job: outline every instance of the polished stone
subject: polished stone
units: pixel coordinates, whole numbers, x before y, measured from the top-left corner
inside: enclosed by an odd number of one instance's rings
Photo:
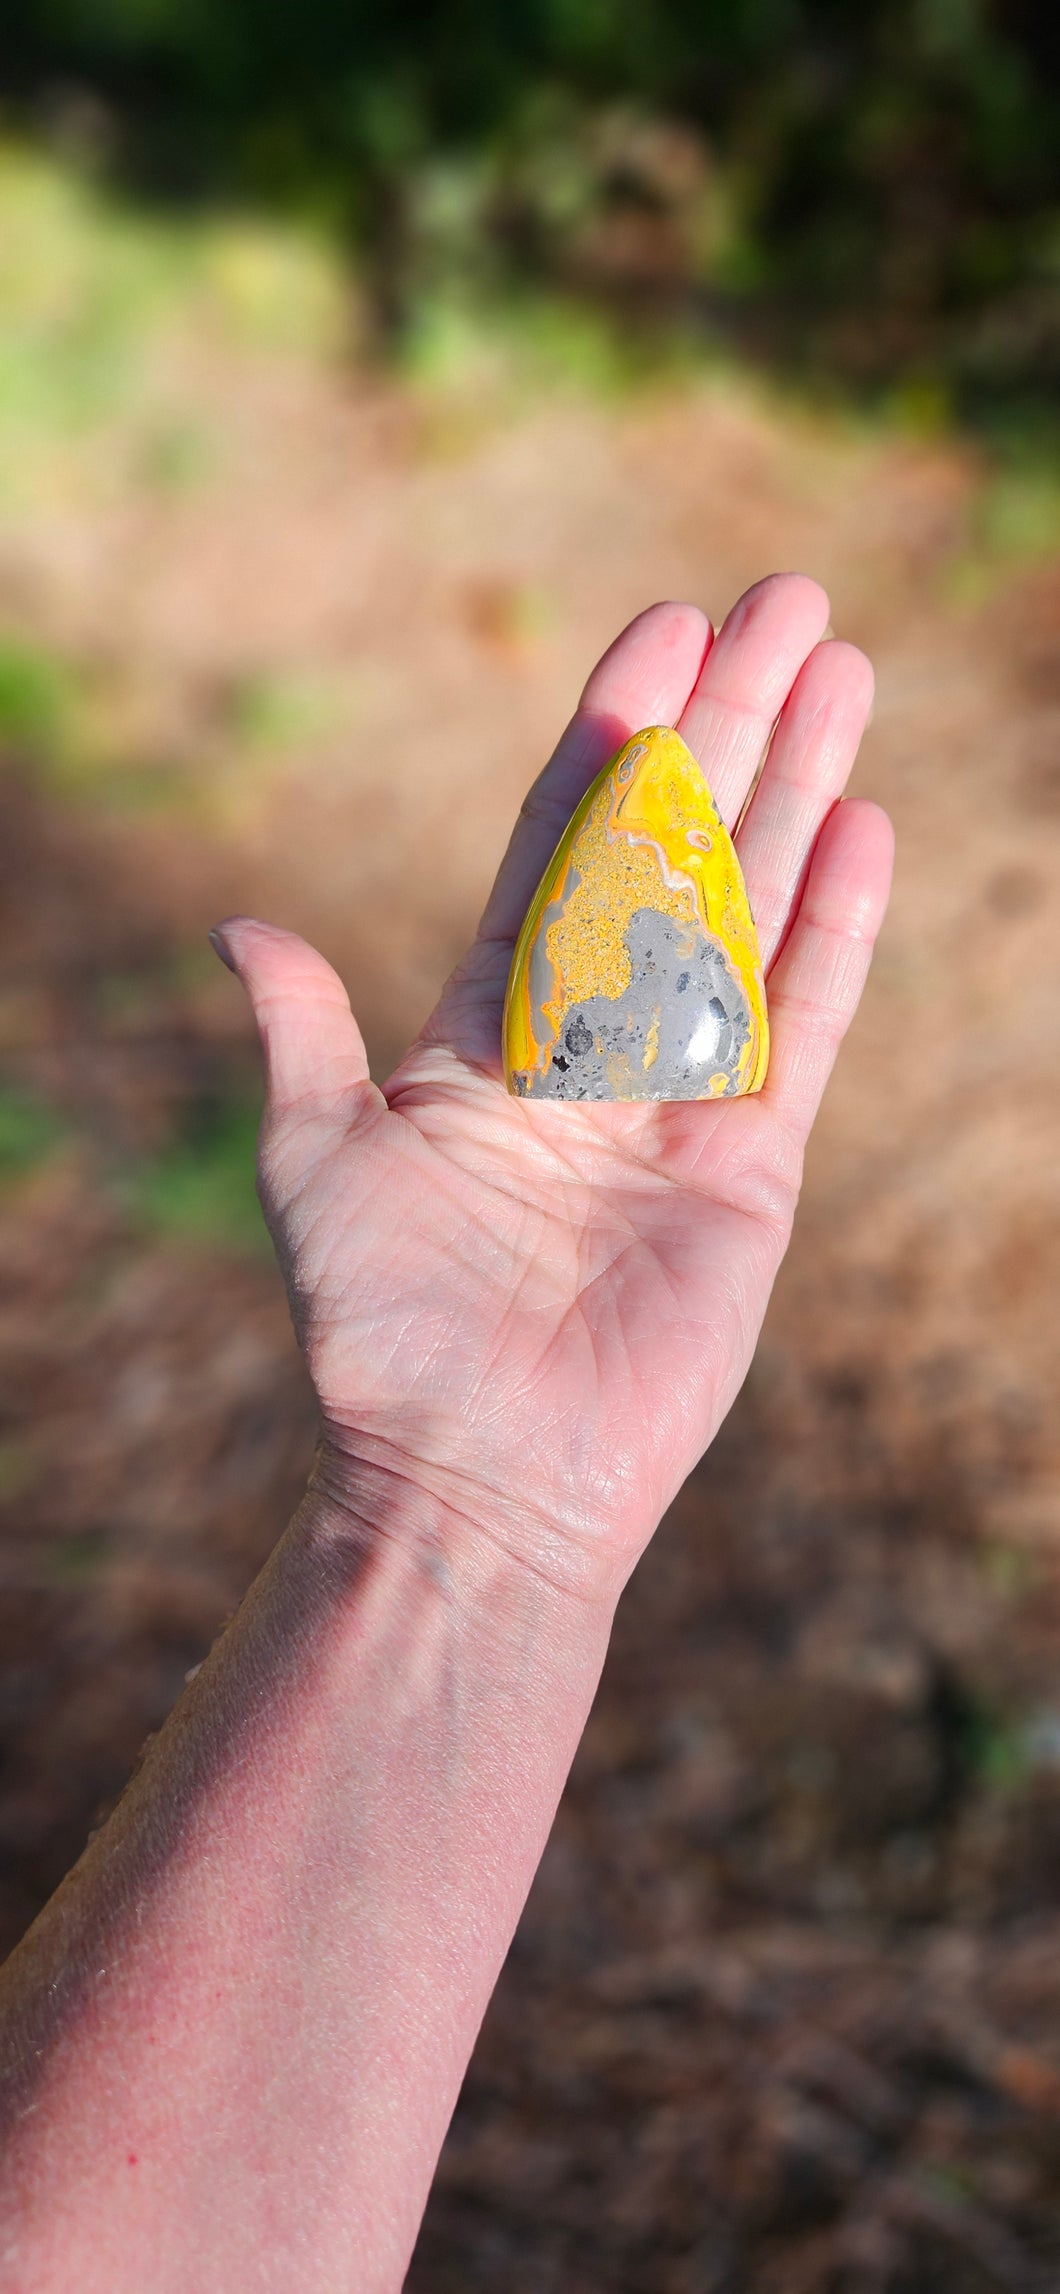
[[[530,905],[513,957],[503,1023],[505,1075],[516,1096],[565,1100],[671,1100],[732,1097],[760,1090],[768,1061],[768,1020],[757,938],[739,862],[697,762],[675,731],[657,726],[638,733],[611,759],[578,806]]]

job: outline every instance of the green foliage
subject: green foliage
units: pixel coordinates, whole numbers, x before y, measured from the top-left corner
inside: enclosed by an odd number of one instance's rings
[[[1060,547],[1060,470],[1048,465],[1043,455],[1032,459],[1021,456],[1002,464],[982,492],[978,509],[983,547],[993,558],[1023,560],[1050,555]]]
[[[210,474],[215,454],[211,435],[183,418],[175,377],[187,346],[208,344],[229,352],[298,349],[308,357],[335,350],[348,324],[347,298],[333,252],[316,232],[228,209],[221,215],[151,211],[106,194],[84,169],[11,140],[0,143],[0,507],[41,514],[42,505],[106,496],[130,466],[164,492],[182,491]]]
[[[68,720],[72,682],[65,664],[49,653],[14,638],[0,638],[0,744],[37,757],[49,755],[59,743]]]
[[[49,1159],[64,1142],[65,1128],[57,1114],[32,1094],[13,1087],[0,1087],[0,1185],[9,1185],[21,1179]]]
[[[238,1251],[269,1249],[255,1187],[258,1104],[243,1098],[205,1100],[184,1110],[177,1136],[157,1153],[110,1171],[109,1184],[121,1204],[135,1221],[162,1235],[220,1243]],[[0,1087],[0,1188],[9,1188],[27,1179],[78,1136],[61,1116],[31,1092],[13,1087]],[[95,1155],[86,1133],[80,1137],[81,1148]],[[0,1497],[4,1495],[3,1462],[0,1458]]]
[[[386,10],[353,0],[68,0],[10,0],[4,42],[9,81],[29,97],[61,82],[108,106],[102,125],[68,103],[67,134],[114,145],[120,162],[160,188],[247,188],[309,207],[355,232],[373,275],[381,325],[402,333],[441,266],[520,277],[561,263],[594,218],[658,218],[675,191],[669,161],[643,167],[636,122],[648,119],[697,133],[709,158],[688,238],[699,245],[698,282],[769,309],[792,341],[857,374],[895,375],[930,354],[948,361],[968,406],[1020,390],[1044,394],[1057,373],[1057,109],[1054,9],[1044,0],[1004,12],[988,0],[704,0],[397,0]],[[735,210],[719,232],[716,200],[736,189]],[[617,118],[624,132],[603,150],[598,127]]]
[[[259,1108],[239,1100],[207,1103],[188,1112],[180,1137],[169,1147],[126,1176],[121,1190],[134,1216],[161,1234],[196,1240],[220,1242],[239,1250],[267,1250],[269,1242],[255,1191],[256,1148]]]
[[[1026,1782],[1034,1765],[1033,1739],[1027,1726],[1011,1716],[994,1712],[980,1702],[971,1702],[965,1716],[962,1750],[968,1774],[977,1782],[1003,1795],[1017,1790]]]
[[[345,698],[336,681],[321,674],[294,670],[263,673],[242,682],[233,698],[232,723],[239,740],[254,749],[270,751],[297,748],[331,735],[342,725],[346,713]]]

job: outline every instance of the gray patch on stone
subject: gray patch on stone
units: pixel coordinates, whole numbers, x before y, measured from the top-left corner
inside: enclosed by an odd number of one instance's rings
[[[580,871],[569,864],[554,896],[541,913],[530,954],[528,970],[528,992],[532,1033],[538,1042],[545,1042],[550,1029],[543,1007],[555,997],[556,983],[554,968],[548,953],[548,933],[550,925],[562,916],[565,906],[581,883]]]
[[[736,1094],[739,1059],[751,1035],[751,1017],[744,991],[720,943],[696,928],[684,926],[648,907],[634,913],[625,940],[631,963],[630,984],[620,998],[595,997],[569,1011],[545,1072],[512,1079],[529,1096],[565,1100],[680,1100],[705,1096],[712,1075],[726,1074],[725,1097]],[[656,1057],[647,1068],[644,1063],[652,1028],[657,1021]]]

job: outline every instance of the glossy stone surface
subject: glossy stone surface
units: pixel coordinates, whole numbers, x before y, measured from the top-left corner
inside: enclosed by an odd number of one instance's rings
[[[514,954],[502,1027],[507,1088],[518,1096],[564,1100],[670,1100],[731,1097],[759,1090],[765,1078],[769,1043],[765,994],[756,933],[736,852],[698,765],[677,733],[657,726],[638,733],[612,758],[584,797],[549,864],[527,914]]]

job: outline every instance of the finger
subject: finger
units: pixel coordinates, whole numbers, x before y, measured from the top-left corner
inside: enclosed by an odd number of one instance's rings
[[[808,1134],[841,1042],[859,1002],[889,894],[893,859],[893,832],[887,815],[873,803],[857,800],[837,805],[821,831],[811,862],[798,913],[768,986],[772,1047],[762,1099],[801,1144]]]
[[[856,647],[834,640],[818,645],[801,668],[780,716],[763,773],[736,840],[765,968],[774,961],[797,911],[809,862],[821,827],[846,785],[871,706],[874,679],[870,662]]]
[[[551,759],[528,792],[480,926],[479,941],[513,940],[547,863],[584,792],[612,754],[636,732],[653,723],[672,724],[683,709],[712,641],[711,625],[699,607],[667,601],[646,609],[621,632],[589,676],[577,709]]]
[[[368,1066],[363,1041],[340,979],[323,957],[299,936],[249,917],[232,917],[209,934],[218,955],[241,980],[252,1005],[264,1054],[267,1110],[273,1114],[328,1106],[368,1079]]]
[[[688,698],[713,637],[710,623],[697,606],[673,602],[650,606],[623,630],[591,673],[576,711],[551,759],[526,797],[472,948],[449,980],[420,1041],[446,1044],[472,1064],[496,1070],[499,1063],[499,1020],[514,940],[545,868],[582,795],[611,756],[635,732],[652,723],[673,724]]]
[[[732,609],[708,653],[677,728],[702,767],[721,815],[730,827],[735,824],[766,750],[771,730],[802,665],[827,628],[830,605],[825,591],[808,576],[778,573],[751,587]]]

